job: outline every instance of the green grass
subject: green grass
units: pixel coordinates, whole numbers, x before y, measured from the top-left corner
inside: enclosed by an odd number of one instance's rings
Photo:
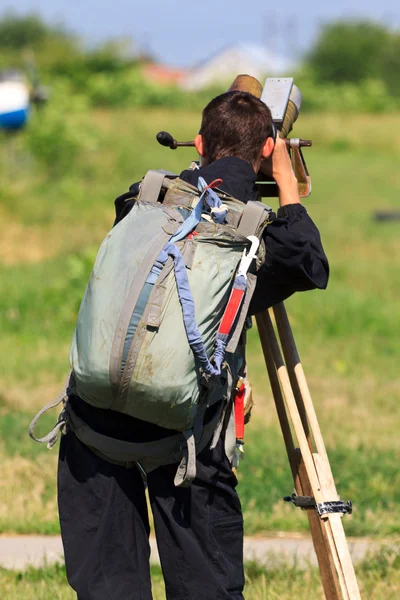
[[[400,503],[400,474],[398,468],[400,453],[389,449],[385,451],[361,445],[355,448],[347,448],[344,444],[337,447],[328,447],[328,452],[337,487],[343,500],[353,500],[353,515],[346,515],[343,520],[346,533],[352,536],[374,536],[382,538],[400,533],[400,514],[397,509]],[[245,528],[248,535],[264,531],[280,530],[289,531],[308,531],[308,521],[304,512],[283,501],[283,496],[291,495],[293,491],[293,484],[281,435],[273,427],[253,432],[246,446],[245,459],[240,467],[239,475],[240,483],[239,488],[245,520]]]
[[[398,367],[400,356],[400,306],[397,298],[400,284],[400,223],[376,223],[372,217],[375,209],[397,208],[399,195],[398,166],[400,143],[391,133],[400,125],[400,114],[381,117],[320,115],[302,115],[294,133],[314,140],[314,148],[304,151],[313,180],[313,194],[305,203],[320,232],[332,268],[328,290],[296,294],[286,304],[331,461],[339,493],[355,503],[354,515],[345,519],[346,532],[356,535],[391,535],[399,532],[400,497],[397,468],[400,456],[400,385]],[[150,168],[184,169],[193,157],[193,150],[169,151],[158,146],[154,138],[158,130],[166,129],[179,139],[189,139],[198,130],[199,115],[180,111],[152,110],[112,111],[81,114],[81,126],[95,132],[93,143],[56,175],[28,154],[22,138],[0,142],[0,216],[3,225],[0,243],[0,460],[0,532],[58,532],[55,492],[56,448],[52,453],[30,441],[25,432],[35,411],[58,393],[68,369],[68,351],[78,307],[99,243],[114,220],[113,199]],[[256,405],[246,441],[246,457],[240,468],[240,489],[248,534],[270,530],[302,530],[308,527],[304,514],[281,500],[293,487],[255,328],[249,338],[249,366],[255,392]],[[42,422],[39,433],[51,427],[55,413]]]
[[[294,597],[300,600],[323,600],[323,595],[318,570],[314,567],[304,570],[298,567],[295,561],[291,563],[282,558],[271,556],[271,563],[268,568],[252,561],[245,565],[245,597],[252,600],[290,600]],[[0,568],[0,587],[2,591],[2,600],[48,600],[48,598],[57,598],[61,600],[72,600],[76,596],[67,583],[64,565],[58,564],[40,569],[30,568],[23,572],[8,571]],[[397,600],[400,594],[400,569],[399,548],[395,545],[383,547],[379,552],[367,557],[356,569],[362,597],[375,600]],[[153,566],[151,571],[153,594],[154,600],[165,600],[165,595],[161,569]]]

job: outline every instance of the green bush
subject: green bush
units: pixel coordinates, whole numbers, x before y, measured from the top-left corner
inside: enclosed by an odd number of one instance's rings
[[[357,21],[350,21],[346,20],[326,24],[322,29],[314,45],[307,58],[307,62],[315,74],[317,80],[323,82],[361,82],[366,79],[379,77],[385,51],[395,36],[385,25],[367,20]]]
[[[135,67],[116,73],[101,73],[91,76],[86,83],[85,93],[92,106],[111,107],[153,107],[164,106],[171,109],[178,108],[191,109],[201,111],[210,99],[226,90],[227,86],[223,84],[219,87],[210,88],[195,92],[189,92],[174,86],[161,86],[147,81],[142,75],[139,67]],[[387,86],[381,79],[370,79],[355,83],[347,82],[339,84],[333,83],[322,84],[317,82],[311,70],[304,69],[294,77],[303,94],[303,110],[307,111],[330,112],[352,112],[375,113],[389,112],[400,108],[400,99],[391,95]]]
[[[89,127],[87,117],[89,106],[86,98],[73,93],[70,86],[59,79],[53,86],[50,100],[47,105],[38,110],[30,120],[24,138],[25,145],[37,161],[47,168],[50,175],[67,173],[77,164],[82,153],[92,150],[96,145],[96,135],[94,129]]]
[[[92,106],[113,107],[125,107],[129,106],[148,107],[164,106],[170,108],[181,108],[201,110],[211,98],[225,90],[226,86],[203,90],[199,92],[187,92],[175,86],[161,86],[146,80],[141,73],[140,67],[136,66],[117,73],[101,73],[91,76],[87,82],[85,92]]]
[[[313,47],[306,58],[306,64],[313,74],[316,81],[322,84],[342,84],[366,86],[368,81],[381,81],[384,90],[384,94],[378,91],[377,86],[370,93],[373,105],[378,95],[378,110],[380,110],[383,95],[389,95],[398,99],[400,91],[400,32],[396,31],[381,23],[365,20],[347,21],[330,22],[323,27]],[[351,89],[350,94],[357,100],[357,95]],[[361,97],[360,109],[364,109]],[[364,97],[367,90],[363,90]]]
[[[400,99],[392,96],[384,82],[378,79],[369,79],[356,83],[347,82],[343,83],[318,83],[311,72],[303,69],[295,78],[296,83],[301,89],[303,96],[303,103],[302,110],[310,112],[349,112],[374,113],[391,112],[400,108]]]

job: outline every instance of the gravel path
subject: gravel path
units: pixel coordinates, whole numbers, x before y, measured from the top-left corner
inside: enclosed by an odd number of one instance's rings
[[[21,570],[30,565],[37,567],[63,560],[63,550],[60,536],[0,536],[0,566],[9,569]],[[283,558],[302,567],[317,563],[311,539],[304,536],[284,536],[258,537],[246,537],[244,547],[245,560],[256,560],[260,563],[271,567],[277,564]],[[381,545],[379,541],[361,538],[348,540],[351,553],[355,563],[364,558],[367,552],[377,550]],[[159,564],[159,559],[155,539],[151,537],[151,563]]]

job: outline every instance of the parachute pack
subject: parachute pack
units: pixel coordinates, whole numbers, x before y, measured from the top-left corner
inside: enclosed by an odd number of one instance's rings
[[[149,171],[143,180],[140,191],[129,214],[109,232],[101,245],[82,301],[70,353],[71,373],[62,394],[38,413],[29,428],[31,437],[52,446],[58,438],[58,432],[70,428],[81,441],[106,460],[128,466],[139,464],[144,474],[164,464],[179,463],[175,485],[189,486],[195,475],[196,455],[210,442],[216,444],[222,430],[226,430],[225,442],[228,456],[232,458],[236,441],[233,400],[238,381],[243,381],[245,365],[243,333],[250,300],[256,284],[256,270],[263,261],[265,251],[262,234],[268,222],[270,208],[260,202],[252,201],[245,204],[215,187],[221,180],[208,185],[200,176],[197,188],[164,171]],[[77,416],[68,400],[72,392],[94,407],[116,411],[174,431],[173,435],[154,442],[134,443],[107,437],[93,430]],[[53,430],[43,438],[35,438],[33,432],[37,419],[44,411],[61,402],[63,409]],[[214,405],[213,418],[205,420],[207,409]]]

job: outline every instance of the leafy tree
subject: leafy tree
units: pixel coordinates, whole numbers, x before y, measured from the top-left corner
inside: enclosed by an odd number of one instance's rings
[[[137,62],[126,52],[126,45],[123,40],[110,41],[90,50],[83,47],[78,38],[60,26],[46,23],[38,15],[30,14],[22,16],[10,12],[0,17],[0,69],[18,68],[26,72],[33,64],[32,71],[36,71],[51,84],[56,77],[68,80],[74,89],[84,93],[92,76],[98,74],[111,74],[122,73]]]
[[[382,79],[385,83],[388,90],[395,97],[400,98],[400,34],[394,35],[393,36],[391,43],[385,47],[382,53],[382,62],[381,75]]]
[[[59,38],[64,39],[72,37],[58,26],[48,25],[37,15],[33,14],[22,16],[9,12],[4,15],[0,21],[0,48],[7,50],[20,50],[26,47],[37,49],[51,38]]]
[[[349,82],[358,82],[368,79],[382,79],[382,67],[386,57],[390,54],[390,48],[395,34],[388,30],[384,25],[368,21],[348,22],[340,21],[328,24],[323,28],[315,44],[308,57],[307,61],[314,73],[317,81],[338,83]]]

